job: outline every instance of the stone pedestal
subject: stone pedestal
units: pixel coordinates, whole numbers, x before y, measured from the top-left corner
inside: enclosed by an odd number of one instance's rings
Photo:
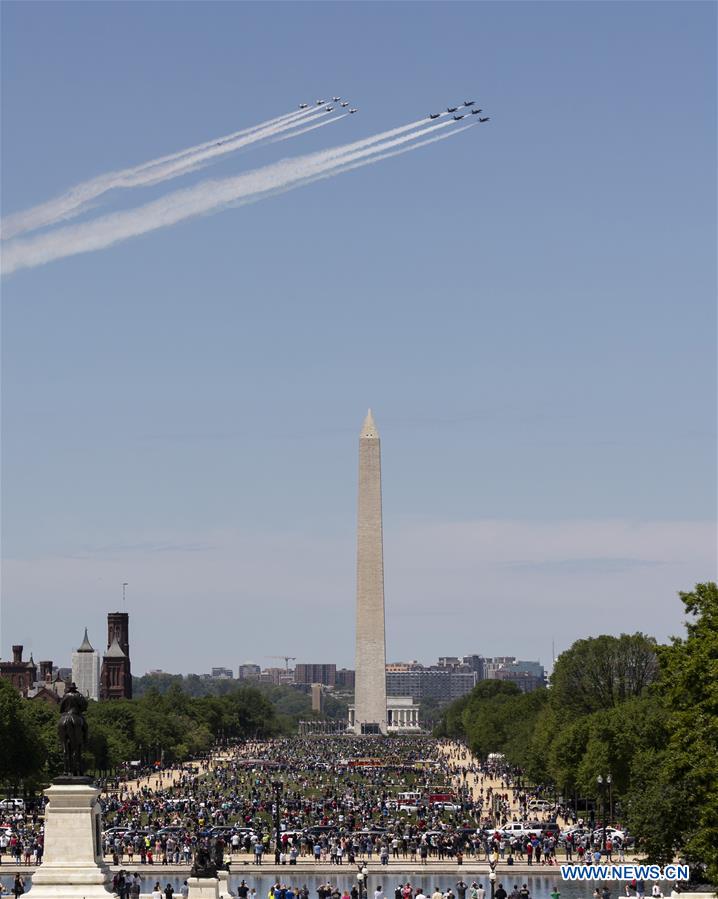
[[[220,894],[219,890],[220,878],[202,878],[190,877],[187,882],[189,890],[188,899],[219,899]]]
[[[109,899],[112,877],[102,857],[101,815],[98,800],[100,793],[88,778],[58,778],[45,793],[49,800],[45,813],[44,850],[43,863],[32,876],[32,891],[34,899]]]
[[[229,887],[229,870],[220,870],[218,873],[218,887],[219,899],[226,899],[230,896]]]

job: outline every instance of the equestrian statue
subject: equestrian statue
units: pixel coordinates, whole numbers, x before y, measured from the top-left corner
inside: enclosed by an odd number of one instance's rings
[[[71,683],[65,691],[60,706],[60,717],[58,725],[58,734],[64,757],[64,771],[67,776],[79,777],[83,774],[82,753],[83,749],[87,742],[87,725],[84,714],[88,707],[88,702],[85,696],[78,691],[75,684]]]

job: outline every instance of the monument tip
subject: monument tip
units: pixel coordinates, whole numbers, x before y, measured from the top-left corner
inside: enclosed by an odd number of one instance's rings
[[[378,430],[373,418],[371,409],[369,409],[363,424],[360,436],[362,438],[378,438],[379,436]]]

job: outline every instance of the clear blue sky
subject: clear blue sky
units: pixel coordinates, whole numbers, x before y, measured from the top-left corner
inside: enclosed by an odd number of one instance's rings
[[[393,659],[471,652],[549,659],[552,637],[559,649],[586,634],[641,629],[663,638],[681,627],[676,591],[715,576],[716,6],[709,3],[3,3],[2,158],[3,215],[49,199],[82,180],[211,139],[336,92],[358,104],[360,114],[287,143],[239,154],[178,184],[111,197],[109,208],[136,205],[179,186],[366,136],[472,96],[492,118],[490,123],[424,149],[246,207],[192,220],[106,249],[13,274],[3,281],[3,658],[14,641],[65,664],[87,623],[94,643],[102,644],[105,612],[121,604],[121,582],[127,581],[135,669],[201,670],[276,653],[352,665],[356,440],[367,406],[372,405],[383,440],[388,656]]]

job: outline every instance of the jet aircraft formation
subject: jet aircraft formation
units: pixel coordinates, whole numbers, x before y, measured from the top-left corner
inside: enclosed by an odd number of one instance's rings
[[[453,114],[453,119],[458,121],[466,117],[468,111],[472,115],[479,115],[478,122],[483,123],[489,121],[489,116],[481,117],[480,114],[483,110],[475,106],[475,100],[465,100],[462,107],[456,106],[448,106],[445,113],[429,113],[428,118],[434,120],[445,114]]]
[[[340,103],[341,108],[346,108],[350,106],[349,101],[343,100],[338,96],[331,97],[331,102],[329,102],[323,99],[319,99],[315,102],[317,107],[324,107],[324,111],[329,112],[333,111],[334,107],[331,103]],[[309,108],[309,104],[304,102],[299,104],[299,109],[302,110]],[[357,112],[359,108],[350,108],[347,110],[348,114],[353,114]]]
[[[475,100],[465,100],[459,113],[460,106],[448,106],[445,113],[430,113],[427,118],[434,120],[446,114],[453,114],[453,119],[458,121],[466,117],[468,111],[472,115],[479,115],[478,122],[484,123],[489,121],[489,116],[481,117],[480,114],[483,110],[475,105]],[[335,108],[331,103],[339,103],[342,109],[349,107],[349,101],[345,100],[338,96],[333,96],[330,101],[322,99],[316,100],[316,107],[322,107],[327,112],[332,112]],[[304,102],[299,104],[299,110],[309,109],[309,104]],[[350,115],[356,113],[359,109],[350,107],[347,111]]]

